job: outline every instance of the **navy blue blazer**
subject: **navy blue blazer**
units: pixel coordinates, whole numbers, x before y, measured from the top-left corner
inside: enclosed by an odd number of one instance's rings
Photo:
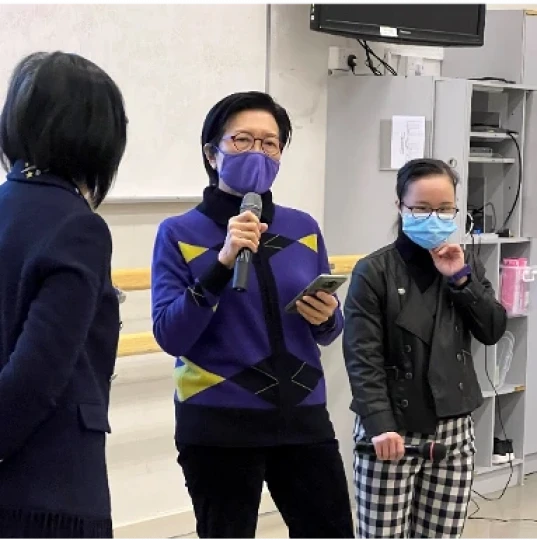
[[[111,379],[114,370],[120,325],[118,300],[111,282],[111,235],[105,221],[93,211],[72,183],[52,175],[24,169],[24,164],[17,164],[0,189],[0,536],[110,537],[111,533],[111,510],[105,458],[105,436],[109,433],[108,410]]]

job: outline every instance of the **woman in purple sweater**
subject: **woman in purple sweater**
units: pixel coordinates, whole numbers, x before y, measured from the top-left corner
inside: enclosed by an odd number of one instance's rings
[[[317,221],[301,211],[273,204],[271,188],[278,172],[283,149],[290,139],[292,128],[287,112],[265,93],[253,92],[229,95],[212,108],[204,123],[201,140],[204,164],[210,184],[204,191],[202,204],[185,214],[167,219],[160,226],[155,245],[152,273],[154,335],[164,351],[177,358],[175,374],[176,445],[197,520],[199,537],[254,537],[264,480],[293,537],[352,538],[353,530],[347,483],[339,450],[326,406],[325,384],[318,345],[331,344],[342,332],[343,320],[337,299],[329,295],[306,298],[298,307],[298,314],[285,313],[285,306],[318,275],[330,272],[325,246]],[[236,256],[243,247],[255,252],[246,292],[233,290],[231,280]],[[261,196],[263,209],[259,220],[252,212],[239,212],[243,195],[253,192]]]

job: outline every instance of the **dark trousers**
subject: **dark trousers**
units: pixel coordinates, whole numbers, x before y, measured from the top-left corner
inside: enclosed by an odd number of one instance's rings
[[[197,524],[197,533],[200,538],[255,538],[260,503],[264,480],[289,530],[289,538],[353,538],[353,524],[347,483],[337,441],[331,441],[326,443],[307,445],[283,446],[268,448],[229,448],[190,446],[181,448],[178,460],[183,469],[187,487],[193,503]]]

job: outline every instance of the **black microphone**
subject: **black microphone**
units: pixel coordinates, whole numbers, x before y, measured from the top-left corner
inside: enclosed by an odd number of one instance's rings
[[[233,289],[240,292],[243,292],[247,290],[247,286],[250,267],[253,255],[251,250],[244,248],[240,250],[240,251],[235,262],[233,281]],[[240,209],[241,214],[247,211],[251,212],[258,218],[260,218],[262,211],[262,199],[260,195],[256,193],[250,192],[245,195],[242,201]]]
[[[438,463],[446,457],[447,449],[444,444],[432,442],[428,442],[420,446],[405,446],[405,455],[418,457]],[[373,443],[359,442],[355,446],[356,452],[359,454],[372,455],[377,455]]]

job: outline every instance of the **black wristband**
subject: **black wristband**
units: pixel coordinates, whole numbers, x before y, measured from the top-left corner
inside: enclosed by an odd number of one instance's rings
[[[449,278],[449,282],[451,285],[455,285],[458,281],[465,277],[469,277],[471,274],[471,268],[467,263],[464,267],[455,274]]]

